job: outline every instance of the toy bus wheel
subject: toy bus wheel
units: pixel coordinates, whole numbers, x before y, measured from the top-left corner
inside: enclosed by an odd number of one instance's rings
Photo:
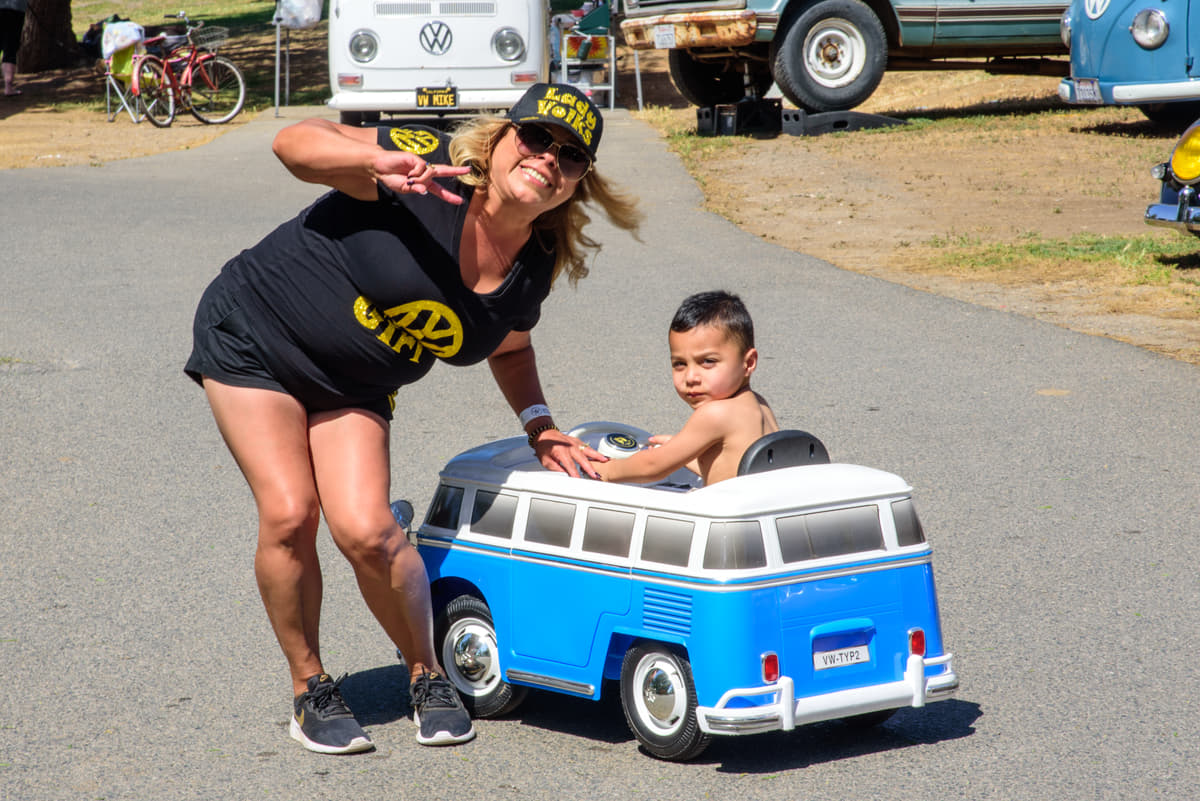
[[[624,657],[620,679],[621,699],[627,722],[637,738],[649,753],[662,759],[684,761],[699,755],[708,745],[710,737],[701,731],[696,714],[696,696],[690,664],[684,656],[660,645],[640,644],[630,649]]]
[[[459,692],[465,708],[476,718],[487,718],[500,716],[514,709],[525,697],[528,688],[511,685],[503,681],[499,665],[497,640],[490,610],[484,601],[469,595],[455,597],[435,618],[434,634],[440,660],[448,678]]]

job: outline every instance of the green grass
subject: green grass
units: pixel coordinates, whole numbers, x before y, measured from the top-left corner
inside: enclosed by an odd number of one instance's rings
[[[243,72],[247,85],[246,110],[253,112],[273,105],[275,88],[275,29],[271,23],[275,8],[274,0],[205,0],[190,5],[179,0],[130,0],[126,2],[111,0],[78,0],[72,3],[72,25],[78,39],[82,38],[90,24],[116,13],[148,28],[172,24],[165,17],[185,10],[192,20],[225,27],[230,30],[230,40],[220,48],[221,54],[231,59]],[[322,104],[331,96],[328,81],[326,47],[327,23],[323,20],[316,28],[303,31],[290,31],[291,67],[289,104],[294,105]],[[88,100],[89,108],[103,108],[103,97],[98,102]]]
[[[953,266],[969,272],[1029,272],[1032,264],[1044,264],[1047,270],[1065,273],[1075,270],[1087,271],[1113,265],[1117,267],[1124,283],[1131,286],[1168,286],[1175,283],[1200,285],[1200,276],[1195,274],[1198,263],[1195,240],[1191,237],[1159,235],[1120,236],[1079,234],[1067,239],[1048,239],[1034,233],[1028,233],[1009,243],[986,243],[971,237],[934,237],[926,243],[937,250],[936,261],[943,266]]]
[[[257,33],[270,26],[275,6],[274,0],[205,0],[191,4],[177,0],[129,0],[125,3],[114,0],[82,0],[72,3],[72,24],[78,38],[82,38],[89,24],[116,14],[145,26],[161,25],[168,22],[163,18],[185,10],[193,20],[203,20],[208,24],[228,26],[234,35],[254,29]]]

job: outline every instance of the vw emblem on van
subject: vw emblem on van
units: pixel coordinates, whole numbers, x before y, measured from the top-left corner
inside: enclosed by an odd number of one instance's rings
[[[423,26],[420,31],[419,37],[422,48],[429,53],[436,56],[444,55],[449,49],[452,43],[453,37],[450,27],[441,21],[433,21]]]
[[[1085,12],[1090,19],[1097,19],[1102,16],[1109,6],[1110,0],[1084,0]]]

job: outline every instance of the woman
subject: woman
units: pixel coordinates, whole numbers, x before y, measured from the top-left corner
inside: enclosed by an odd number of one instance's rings
[[[2,77],[4,88],[3,93],[4,97],[15,97],[21,95],[21,90],[16,87],[15,80],[18,52],[20,47],[25,14],[27,9],[27,0],[0,0],[0,77]]]
[[[421,378],[438,358],[454,365],[487,362],[544,466],[576,475],[600,455],[556,430],[538,380],[530,333],[554,279],[565,272],[572,284],[587,273],[586,258],[600,246],[581,232],[588,218],[580,204],[597,204],[618,227],[635,232],[639,220],[633,206],[592,169],[603,123],[596,106],[568,86],[537,84],[503,117],[484,117],[467,124],[450,139],[426,127],[359,129],[313,119],[286,128],[275,137],[274,152],[296,177],[334,188],[306,210],[227,264],[205,294],[196,315],[194,352],[185,369],[204,388],[218,427],[254,493],[260,520],[255,569],[262,599],[291,671],[294,695],[291,735],[312,751],[341,754],[373,747],[321,663],[318,634],[322,587],[315,538],[322,511],[335,542],[352,565],[365,602],[409,665],[416,737],[421,744],[462,743],[475,735],[469,717],[439,664],[433,643],[429,587],[422,561],[389,511],[389,427],[399,387]]]

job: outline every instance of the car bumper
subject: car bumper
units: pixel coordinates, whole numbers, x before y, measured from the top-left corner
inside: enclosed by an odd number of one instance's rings
[[[474,111],[492,109],[508,109],[522,97],[529,87],[522,85],[511,89],[485,90],[459,90],[457,106],[447,108],[418,107],[416,90],[379,92],[373,91],[338,91],[328,102],[329,109],[340,111],[375,112],[420,112],[424,113]]]
[[[1086,78],[1065,78],[1059,83],[1058,94],[1063,101],[1071,104],[1092,105],[1104,104],[1111,105],[1132,105],[1194,100],[1200,99],[1200,80],[1147,83],[1118,83]]]
[[[1187,186],[1180,190],[1175,203],[1165,202],[1148,205],[1144,219],[1147,224],[1171,228],[1192,233],[1200,233],[1200,200],[1192,187]]]
[[[794,681],[786,675],[773,684],[761,687],[728,690],[713,707],[697,706],[696,713],[701,730],[710,734],[737,735],[779,730],[791,730],[800,725],[903,707],[923,707],[926,703],[949,697],[958,688],[959,682],[952,665],[952,654],[927,659],[914,655],[909,657],[903,679],[896,682],[840,691],[797,699],[794,692]],[[747,707],[729,707],[734,700],[759,697],[764,695],[775,695],[774,701],[768,705]],[[941,674],[925,677],[925,667],[944,665],[945,669]]]

